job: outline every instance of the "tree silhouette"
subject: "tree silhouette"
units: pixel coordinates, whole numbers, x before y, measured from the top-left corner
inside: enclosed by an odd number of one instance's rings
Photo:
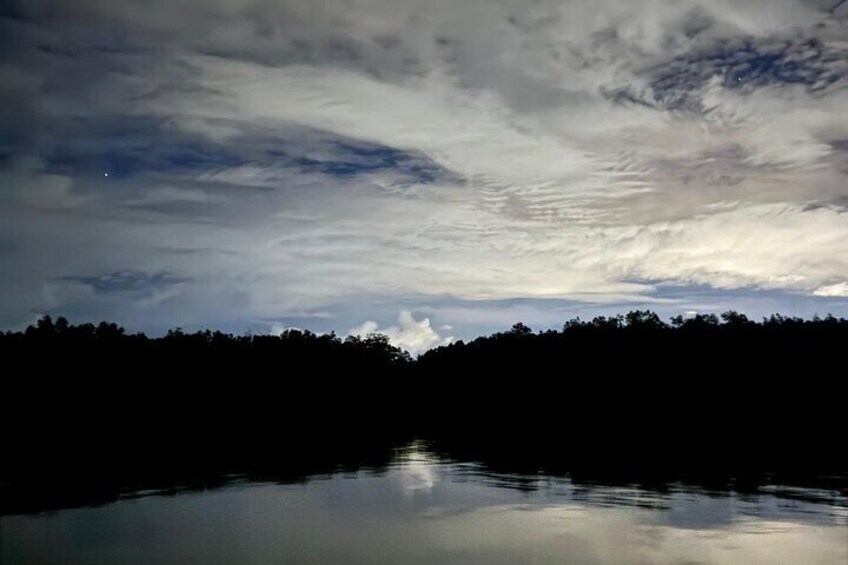
[[[132,481],[176,473],[201,478],[249,467],[263,470],[288,468],[296,462],[316,459],[333,468],[325,453],[344,458],[363,451],[366,443],[420,437],[457,457],[476,457],[529,472],[561,468],[576,477],[590,464],[653,477],[667,473],[699,474],[711,480],[733,473],[759,476],[780,471],[790,478],[809,472],[832,473],[845,468],[841,451],[846,377],[839,370],[848,333],[848,320],[831,316],[806,320],[774,314],[758,323],[737,312],[675,317],[666,325],[655,312],[636,310],[623,315],[567,320],[560,329],[537,332],[519,321],[506,331],[436,348],[413,359],[382,334],[346,337],[289,329],[278,335],[237,335],[209,330],[187,332],[179,327],[158,338],[129,333],[113,322],[77,324],[45,316],[23,331],[0,333],[0,353],[12,369],[4,373],[0,428],[5,430],[0,484],[33,479],[42,489],[60,468],[73,475],[72,485],[96,475],[100,485],[111,476],[128,476]]]
[[[528,326],[521,322],[518,322],[513,325],[508,333],[515,336],[528,336],[533,334],[532,329]]]

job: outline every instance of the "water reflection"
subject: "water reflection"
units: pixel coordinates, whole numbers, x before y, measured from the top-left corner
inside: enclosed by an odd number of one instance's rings
[[[848,560],[848,502],[843,494],[825,489],[811,492],[771,485],[757,493],[715,492],[679,483],[652,490],[633,486],[580,483],[568,477],[497,472],[481,464],[438,458],[417,443],[396,452],[386,465],[347,467],[313,475],[303,482],[278,481],[247,474],[229,476],[223,488],[175,491],[168,495],[137,492],[101,506],[2,517],[1,563],[212,563],[479,564],[738,563],[845,564]]]

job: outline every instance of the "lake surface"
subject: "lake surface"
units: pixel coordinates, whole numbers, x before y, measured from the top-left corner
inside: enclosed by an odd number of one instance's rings
[[[271,564],[487,564],[695,564],[848,564],[848,499],[837,491],[768,485],[756,493],[714,492],[675,483],[660,490],[572,482],[567,476],[497,474],[478,464],[440,460],[415,443],[399,451],[389,466],[312,476],[304,482],[283,484],[237,476],[220,488],[172,493],[136,492],[104,505],[0,517],[0,562],[5,564],[44,563]]]

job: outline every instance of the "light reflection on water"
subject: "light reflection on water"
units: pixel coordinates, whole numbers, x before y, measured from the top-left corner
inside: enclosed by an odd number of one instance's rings
[[[661,493],[638,488],[575,484],[566,478],[493,473],[475,464],[439,461],[415,444],[400,452],[390,467],[316,476],[302,484],[278,484],[236,480],[224,488],[173,495],[126,498],[100,507],[61,510],[43,514],[2,517],[1,563],[290,563],[335,564],[578,564],[641,563],[848,564],[848,515],[844,499],[830,492],[784,492],[774,485],[762,494],[713,493],[674,484]]]

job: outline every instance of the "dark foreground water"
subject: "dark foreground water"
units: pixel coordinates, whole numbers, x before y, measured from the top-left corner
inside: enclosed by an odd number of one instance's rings
[[[238,476],[216,489],[175,492],[134,492],[100,506],[63,509],[33,514],[12,514],[0,517],[0,562],[5,565],[23,563],[136,563],[387,564],[615,564],[770,564],[848,564],[848,501],[842,492],[767,484],[754,493],[715,492],[676,483],[657,490],[574,482],[570,478],[492,473],[478,464],[439,460],[415,444],[399,452],[389,467],[313,476],[304,482],[280,484]]]

